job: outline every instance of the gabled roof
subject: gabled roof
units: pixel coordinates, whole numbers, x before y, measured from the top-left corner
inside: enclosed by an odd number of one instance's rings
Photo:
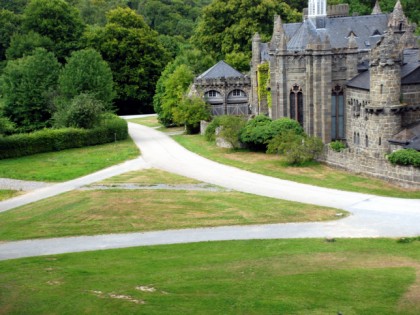
[[[197,77],[197,79],[212,79],[224,77],[226,78],[233,77],[244,77],[244,75],[223,61],[219,61],[218,63],[213,66]]]
[[[349,34],[353,33],[359,49],[370,49],[381,39],[380,34],[382,34],[387,30],[388,14],[376,14],[374,15],[343,17],[325,18],[324,23],[324,27],[320,28],[315,26],[314,21],[307,19],[302,23],[285,24],[283,25],[286,34],[290,40],[287,45],[287,50],[304,50],[311,39],[319,37],[323,42],[328,35],[332,48],[344,48],[348,46],[348,40]]]

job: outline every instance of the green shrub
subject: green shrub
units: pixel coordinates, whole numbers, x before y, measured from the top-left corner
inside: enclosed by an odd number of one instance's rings
[[[228,142],[235,148],[239,148],[241,143],[240,140],[240,136],[244,127],[246,123],[246,118],[242,116],[224,115],[216,116],[212,121],[207,127],[204,135],[207,141],[215,141],[216,135],[216,129],[219,127],[224,127],[221,129],[220,136]]]
[[[347,147],[346,146],[342,141],[336,140],[338,141],[334,141],[330,143],[330,148],[335,151],[338,152],[340,152]]]
[[[73,98],[68,104],[65,102],[60,105],[57,111],[53,116],[54,122],[54,127],[67,127],[91,129],[99,125],[101,117],[105,109],[105,106],[102,101],[96,99],[92,94],[83,93]]]
[[[388,159],[392,164],[405,165],[412,165],[416,167],[420,167],[420,152],[417,151],[413,149],[404,149],[393,152],[389,156],[388,154]]]
[[[284,154],[288,163],[294,165],[300,165],[306,162],[312,161],[320,155],[323,149],[323,144],[321,139],[300,134],[296,134],[293,130],[289,130],[274,137],[268,144],[267,149],[267,153],[277,153]]]
[[[185,125],[186,133],[189,134],[198,133],[200,128],[200,120],[208,120],[211,118],[210,109],[209,105],[200,98],[198,97],[183,97],[178,106],[174,107],[172,111],[173,122],[180,125]]]
[[[91,129],[78,129],[74,128],[56,129],[46,129],[26,134],[17,134],[10,136],[0,138],[0,159],[11,158],[45,152],[57,151],[72,148],[88,146],[107,143],[119,140],[125,140],[128,136],[128,129],[126,121],[112,114],[106,114],[101,117],[101,121],[98,127]]]
[[[246,123],[246,118],[242,116],[237,116],[227,115],[222,117],[220,120],[220,124],[221,130],[219,136],[232,145],[233,148],[241,148],[240,135],[242,130]]]
[[[216,129],[220,126],[220,122],[223,116],[217,116],[213,118],[213,119],[208,125],[205,131],[205,132],[204,136],[207,141],[215,141],[216,135]]]
[[[291,131],[295,134],[299,135],[303,134],[303,129],[297,121],[289,118],[282,118],[274,121],[267,117],[262,115],[260,115],[248,121],[241,134],[240,138],[242,142],[254,150],[261,151],[266,151],[268,142],[276,136],[283,133],[287,131]]]

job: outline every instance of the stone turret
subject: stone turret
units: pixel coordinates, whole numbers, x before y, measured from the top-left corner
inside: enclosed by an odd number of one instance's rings
[[[374,143],[383,143],[376,146],[379,153],[387,153],[389,149],[389,144],[387,140],[390,139],[401,130],[401,115],[400,111],[402,107],[400,103],[401,91],[401,77],[402,51],[398,41],[399,36],[391,28],[386,32],[384,37],[371,52],[370,61],[370,105],[365,107],[367,111],[366,132],[366,147],[375,139]]]
[[[392,29],[389,29],[383,38],[371,52],[370,61],[370,82],[371,104],[372,107],[382,108],[388,106],[400,105],[401,74],[402,52],[400,49],[399,41]]]
[[[398,0],[394,7],[393,11],[390,15],[388,23],[388,27],[393,28],[391,29],[395,32],[404,32],[407,28],[409,25],[408,20],[404,13],[400,0]]]
[[[379,2],[380,1],[376,0],[375,5],[373,9],[371,14],[373,15],[378,14],[382,14],[381,8],[380,7]]]

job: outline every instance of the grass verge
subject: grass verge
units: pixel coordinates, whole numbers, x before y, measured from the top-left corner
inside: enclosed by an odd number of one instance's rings
[[[179,143],[189,150],[209,159],[228,165],[254,172],[274,177],[306,184],[349,191],[393,197],[408,198],[420,198],[420,191],[407,190],[390,184],[384,181],[347,172],[338,170],[327,166],[323,164],[314,162],[302,167],[287,165],[282,157],[274,155],[262,153],[237,150],[225,149],[217,147],[212,143],[207,142],[202,135],[177,135],[172,137]]]
[[[0,190],[0,201],[14,197],[20,194],[20,192],[19,191],[11,190]]]
[[[91,191],[74,191],[41,201],[6,212],[0,214],[0,240],[16,240],[79,235],[91,235],[108,233],[131,232],[231,225],[241,225],[294,222],[332,220],[337,218],[336,213],[345,213],[339,210],[235,192],[189,191],[161,190],[95,190]]]
[[[103,145],[101,145],[39,154],[17,158],[2,160],[0,164],[0,177],[24,180],[55,182],[65,181],[89,174],[104,168],[123,162],[123,161],[137,157],[140,154],[138,149],[131,139]]]
[[[146,247],[79,253],[0,262],[0,308],[4,314],[196,314],[335,314],[340,313],[348,315],[363,314],[391,314],[410,315],[419,314],[420,308],[420,264],[420,242],[401,244],[389,239],[340,239],[333,243],[327,243],[322,240],[261,240],[202,243]]]

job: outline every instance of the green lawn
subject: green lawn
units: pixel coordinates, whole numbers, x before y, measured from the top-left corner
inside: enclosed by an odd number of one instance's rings
[[[127,121],[131,122],[154,128],[159,128],[163,126],[158,122],[158,120],[156,116],[148,116],[150,117],[146,117],[130,119]]]
[[[377,315],[388,315],[392,314],[411,315],[420,314],[420,279],[415,276],[420,274],[420,242],[401,244],[389,239],[340,239],[331,244],[317,239],[304,240],[263,240],[202,243],[134,248],[70,254],[0,262],[0,313],[5,314],[181,314],[314,314]]]
[[[17,158],[7,159],[0,161],[0,178],[8,178],[39,181],[56,182],[69,180],[89,174],[99,170],[122,162],[126,160],[135,158],[139,155],[139,151],[131,139],[103,145],[93,146],[39,154]]]
[[[91,235],[109,233],[132,232],[199,227],[208,227],[228,225],[239,225],[329,220],[337,219],[337,213],[345,214],[345,212],[337,209],[304,204],[232,191],[152,190],[131,190],[112,189],[100,190],[74,191],[34,203],[0,214],[0,240],[16,240],[77,235]],[[112,187],[113,183],[129,182],[145,185],[182,183],[186,184],[196,182],[176,175],[165,176],[166,172],[155,170],[138,171],[119,176],[103,183]]]
[[[401,188],[390,184],[384,181],[347,172],[338,170],[319,163],[311,163],[303,167],[289,166],[285,163],[281,156],[241,150],[235,150],[219,148],[213,143],[207,142],[202,135],[175,135],[174,139],[189,150],[215,161],[257,173],[292,181],[324,187],[357,192],[379,195],[392,197],[411,198],[420,198],[420,190],[415,191]]]

